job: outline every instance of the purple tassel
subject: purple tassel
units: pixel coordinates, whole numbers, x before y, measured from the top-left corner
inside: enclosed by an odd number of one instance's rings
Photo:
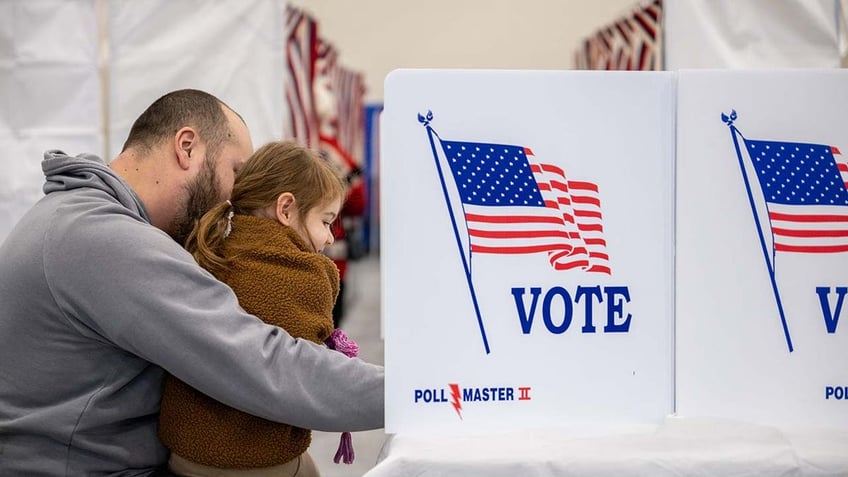
[[[336,328],[325,341],[325,344],[331,349],[341,352],[349,357],[354,357],[358,356],[359,348],[357,344],[347,336],[343,330]]]
[[[351,432],[343,432],[341,435],[339,447],[334,457],[334,463],[338,464],[340,460],[347,464],[352,464],[354,460],[354,453],[352,445]]]
[[[340,352],[351,358],[358,356],[359,348],[357,344],[347,336],[345,332],[337,328],[331,334],[324,342],[329,348]],[[333,460],[337,465],[341,460],[346,464],[351,464],[354,460],[354,453],[352,443],[352,437],[350,432],[343,432],[340,437],[340,443]]]

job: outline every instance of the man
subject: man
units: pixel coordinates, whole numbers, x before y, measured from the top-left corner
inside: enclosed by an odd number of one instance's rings
[[[167,460],[167,452],[157,440],[156,426],[162,379],[166,371],[221,402],[267,419],[325,431],[363,430],[383,427],[383,368],[292,337],[241,310],[232,291],[198,266],[180,245],[196,219],[210,206],[229,197],[235,174],[253,151],[249,133],[241,118],[217,98],[197,90],[180,90],[159,98],[135,122],[121,154],[107,167],[95,156],[70,157],[56,150],[44,154],[45,196],[23,217],[0,248],[0,475],[150,475]]]

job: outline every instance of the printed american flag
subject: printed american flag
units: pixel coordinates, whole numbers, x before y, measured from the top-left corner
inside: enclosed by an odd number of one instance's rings
[[[837,148],[825,145],[751,140],[745,139],[745,144],[753,163],[767,205],[775,251],[803,253],[827,253],[848,252],[848,170],[846,163],[837,161],[835,156],[841,154]]]
[[[569,180],[562,169],[554,165],[535,162],[531,149],[519,146],[447,141],[440,141],[462,202],[468,231],[471,253],[520,254],[546,252],[553,267],[558,270],[579,269],[592,272],[611,273],[603,232],[601,207],[597,186],[590,182]]]

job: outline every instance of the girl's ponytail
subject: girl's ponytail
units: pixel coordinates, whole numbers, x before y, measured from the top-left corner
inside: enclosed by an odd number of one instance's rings
[[[224,240],[229,233],[232,226],[232,215],[234,211],[234,207],[229,200],[215,206],[202,216],[186,240],[185,248],[192,254],[199,265],[214,274],[226,268],[229,262],[223,255]]]

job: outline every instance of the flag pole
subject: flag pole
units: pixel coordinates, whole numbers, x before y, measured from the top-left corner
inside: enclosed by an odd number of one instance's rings
[[[733,124],[737,117],[737,112],[733,109],[729,116],[722,113],[722,119],[729,127],[733,140],[751,209],[759,237],[761,246],[766,263],[781,321],[782,326],[789,352],[793,352],[793,347],[778,288],[776,282],[774,266],[768,251],[750,185],[738,139],[738,135],[744,137]]]
[[[432,111],[428,111],[426,117],[418,113],[418,119],[426,128],[441,184],[443,193],[450,217],[458,248],[460,253],[476,316],[482,339],[486,354],[491,353],[483,323],[471,275],[470,258],[467,261],[462,245],[456,220],[448,193],[444,174],[440,163],[434,137],[439,135],[431,128],[429,124],[433,117]]]

